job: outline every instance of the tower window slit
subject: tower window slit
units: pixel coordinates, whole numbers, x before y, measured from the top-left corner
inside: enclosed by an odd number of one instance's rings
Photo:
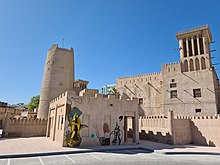
[[[195,61],[196,70],[200,70],[200,66],[198,58],[196,58]]]
[[[194,71],[194,64],[192,59],[191,58],[189,62],[190,64],[190,71]]]
[[[183,39],[183,47],[184,57],[187,57],[187,52],[186,45],[186,41],[187,40]]]
[[[200,54],[204,54],[204,50],[203,39],[201,36],[199,39],[200,53]]]
[[[203,56],[201,59],[201,66],[202,70],[205,69],[206,69],[206,67],[205,58]]]
[[[189,61],[185,60],[183,66],[183,72],[188,72],[188,62]]]
[[[194,41],[194,51],[195,55],[198,55],[198,51],[197,38],[194,38],[193,43]]]
[[[188,41],[189,54],[189,56],[190,56],[194,55],[192,53],[192,47],[191,38],[189,38]]]

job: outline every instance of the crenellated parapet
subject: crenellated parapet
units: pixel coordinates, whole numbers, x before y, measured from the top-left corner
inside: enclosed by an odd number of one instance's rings
[[[63,93],[57,97],[54,98],[50,103],[49,109],[55,109],[58,104],[57,105],[58,102],[62,103],[65,102],[67,94],[67,92],[65,92]]]
[[[152,76],[160,76],[161,74],[161,72],[153,72],[155,73],[144,74],[132,76],[127,76],[123,78],[118,78],[118,80],[127,79],[133,78],[137,79],[140,78],[144,78]]]
[[[110,99],[121,100],[130,101],[130,102],[134,100],[138,100],[137,99],[136,97],[132,97],[128,99],[128,97],[122,95],[118,95],[108,94],[110,95],[100,94],[98,93],[93,96],[96,98],[106,99]]]
[[[140,116],[139,119],[167,119],[167,117],[165,116]]]
[[[210,120],[214,119],[212,120],[219,119],[220,119],[220,115],[218,114],[219,115],[211,116],[176,116],[176,119],[184,119],[199,120]]]
[[[154,72],[156,73],[145,74],[134,76],[129,76],[122,78],[118,78],[117,81],[117,87],[120,86],[126,85],[139,84],[147,83],[149,82],[153,83],[157,83],[161,81],[162,79],[162,73],[160,72]]]
[[[131,104],[138,105],[138,100],[136,97],[132,97],[128,99],[128,97],[117,95],[108,95],[97,93],[91,93],[91,91],[87,90],[80,94],[82,95],[77,95],[76,92],[72,91],[68,91],[62,94],[54,99],[50,102],[50,110],[55,109],[58,107],[62,106],[66,103],[70,104],[77,103],[82,104],[86,101],[88,105],[89,100],[90,101],[93,103],[101,104],[105,102],[122,102],[125,104]]]
[[[58,47],[58,44],[54,44],[51,46],[53,47],[48,50],[51,51],[59,50],[64,51],[73,51],[73,48],[67,49],[69,48],[64,48]]]
[[[46,125],[47,123],[47,118],[43,118],[37,119],[37,118],[35,119],[31,118],[25,119],[27,118],[22,118],[14,119],[16,118],[12,118],[8,120],[8,124],[11,125]]]
[[[148,132],[151,131],[155,134],[157,134],[157,132],[161,132],[164,135],[169,132],[169,124],[170,118],[169,118],[165,116],[143,116],[139,117],[139,124],[140,130]]]
[[[56,102],[57,101],[65,97],[65,96],[67,92],[63,93],[57,97],[54,98],[50,103]]]
[[[7,118],[3,126],[3,131],[4,129],[3,136],[4,137],[28,137],[41,136],[45,136],[46,134],[47,122],[47,118],[33,119],[35,118],[19,118],[17,119],[13,118]]]
[[[137,98],[136,97],[132,97],[128,99],[127,97],[118,95],[114,95],[112,94],[108,95],[96,93],[93,95],[92,95],[89,93],[84,92],[82,96],[76,96],[79,97],[86,99],[86,98],[95,99],[110,100],[122,101],[131,102],[137,101]]]
[[[180,61],[178,62],[172,62],[167,64],[163,64],[162,66],[162,70],[163,74],[167,73],[168,75],[170,73],[181,72],[181,68],[182,62]]]
[[[171,62],[166,64],[162,64],[166,67],[173,66],[176,66],[180,64],[182,62],[180,61],[176,62]]]
[[[200,31],[204,30],[208,30],[208,31],[211,37],[211,31],[210,33],[209,26],[207,25],[203,25],[201,26],[197,26],[199,27],[192,28],[178,32],[177,31],[176,36],[178,39],[183,35],[185,35],[191,33]]]

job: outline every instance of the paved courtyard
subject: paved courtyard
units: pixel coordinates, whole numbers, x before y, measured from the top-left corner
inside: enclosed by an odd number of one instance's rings
[[[147,141],[140,141],[140,144],[134,145],[127,145],[100,147],[92,147],[82,148],[84,147],[76,148],[62,147],[57,143],[45,137],[33,137],[29,138],[16,138],[6,139],[0,138],[0,156],[4,155],[25,154],[41,153],[60,152],[69,152],[76,151],[74,152],[81,151],[79,152],[86,151],[91,151],[99,149],[105,150],[117,148],[119,149],[134,148],[143,147],[154,150],[154,152],[173,153],[173,152],[177,153],[182,152],[190,152],[195,153],[193,152],[212,153],[216,153],[220,154],[220,147],[210,147],[191,145],[171,145],[153,142]]]
[[[158,153],[150,153],[144,150],[123,150],[125,151],[103,152],[98,152],[71,154],[67,154],[52,156],[33,157],[27,158],[0,159],[0,165],[56,165],[83,164],[99,165],[104,164],[108,165],[112,164],[125,165],[131,165],[138,164],[143,165],[147,164],[152,165],[177,165],[175,164],[184,165],[198,165],[196,164],[205,165],[219,165],[220,161],[219,156],[197,155],[166,155]]]
[[[220,147],[209,147],[190,145],[170,145],[146,141],[140,141],[140,144],[134,145],[125,145],[115,146],[82,148],[84,147],[76,148],[62,147],[57,143],[45,137],[34,137],[32,138],[28,138],[0,139],[0,165],[22,165],[29,164],[33,165],[66,164],[124,164],[153,164],[166,164],[178,164],[182,165],[189,164],[199,164],[204,165],[211,164],[220,164]]]

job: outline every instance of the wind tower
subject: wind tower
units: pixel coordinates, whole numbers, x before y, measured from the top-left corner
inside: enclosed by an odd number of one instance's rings
[[[208,25],[198,27],[176,33],[176,36],[179,42],[180,57],[181,63],[181,72],[178,76],[178,98],[182,98],[183,105],[185,112],[184,116],[189,114],[193,116],[202,115],[215,115],[220,113],[220,88],[218,76],[212,63],[212,59],[211,52],[216,50],[210,50],[210,45],[212,42],[212,35],[210,29]],[[173,108],[178,109],[178,106]],[[181,109],[178,110],[181,112]]]
[[[195,28],[194,28],[187,30],[182,31],[177,33],[176,36],[179,42],[180,58],[182,62],[182,72],[186,72],[209,69],[211,70],[212,66],[210,50],[210,44],[212,41],[212,36],[208,25],[204,25],[206,26],[202,26]]]
[[[40,100],[37,117],[40,118],[46,118],[48,117],[49,105],[50,101],[64,92],[68,91],[73,89],[74,75],[74,52],[73,48],[69,49],[60,48],[59,49],[58,44],[54,44],[48,51],[45,65],[43,78],[41,91],[40,96]]]

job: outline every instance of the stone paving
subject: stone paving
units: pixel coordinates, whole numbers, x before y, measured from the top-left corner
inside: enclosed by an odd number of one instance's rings
[[[11,138],[5,139],[1,138],[0,141],[0,155],[15,154],[23,154],[49,152],[68,151],[72,151],[74,149],[73,148],[61,147],[59,144],[53,141],[48,138],[44,137],[33,137],[29,138]],[[79,149],[76,148],[74,148],[76,151]],[[84,149],[80,149],[79,150],[83,150]]]
[[[138,144],[147,148],[152,149],[156,152],[171,153],[175,152],[176,153],[190,152],[191,153],[213,153],[220,154],[220,147],[211,147],[207,146],[191,145],[171,145],[160,143],[153,142],[140,140],[140,144]]]
[[[220,147],[209,147],[190,145],[171,145],[165,144],[146,141],[140,141],[140,143],[136,145],[127,145],[100,147],[90,147],[84,148],[82,147],[78,148],[74,148],[62,147],[57,143],[45,137],[33,137],[31,138],[20,138],[8,139],[0,138],[0,156],[4,155],[25,154],[41,153],[60,152],[69,152],[73,151],[78,152],[87,151],[91,152],[98,149],[107,150],[117,149],[121,149],[136,148],[143,147],[154,150],[154,152],[165,153],[171,153],[173,152],[178,153],[185,152],[196,153],[200,152],[207,153],[213,153],[220,154]]]

